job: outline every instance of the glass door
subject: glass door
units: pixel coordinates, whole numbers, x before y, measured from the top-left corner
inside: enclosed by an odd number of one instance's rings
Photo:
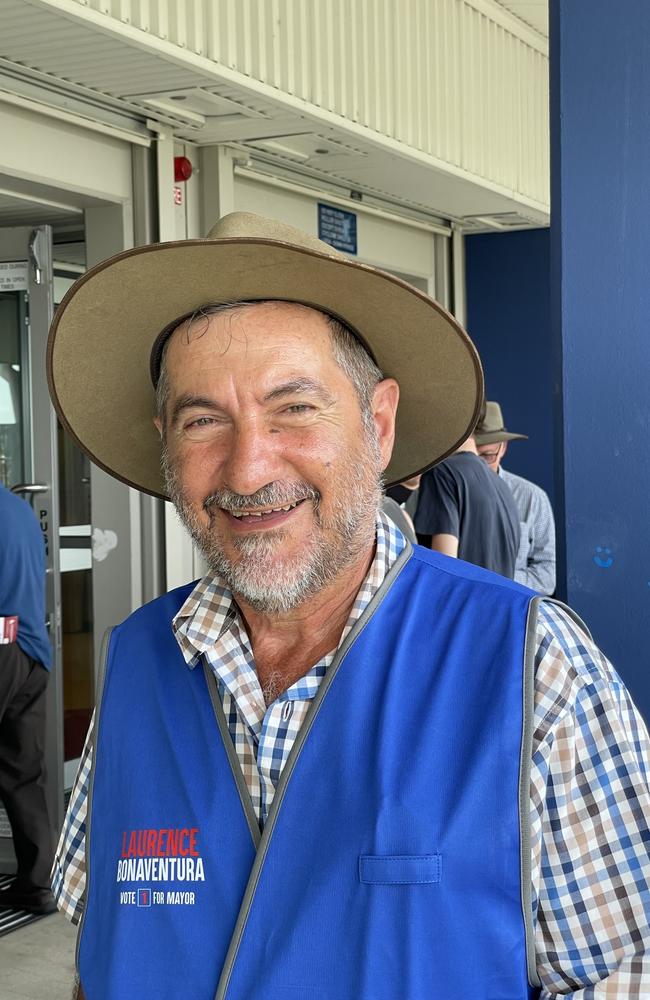
[[[33,506],[42,530],[46,554],[46,615],[53,652],[53,671],[48,690],[46,751],[48,776],[48,795],[53,826],[58,830],[63,820],[63,723],[62,627],[59,552],[59,497],[57,421],[48,395],[45,362],[47,335],[54,308],[51,229],[47,226],[0,229],[0,482]],[[13,858],[10,832],[3,810],[0,814],[0,870],[10,870]]]

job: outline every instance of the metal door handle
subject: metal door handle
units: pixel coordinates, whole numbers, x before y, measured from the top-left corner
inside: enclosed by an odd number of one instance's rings
[[[22,483],[11,487],[11,492],[15,494],[22,494],[33,495],[48,492],[50,488],[48,484],[32,483]]]
[[[32,269],[34,283],[38,285],[42,283],[43,273],[41,262],[41,248],[42,230],[38,229],[34,229],[30,236],[28,248],[29,258]]]

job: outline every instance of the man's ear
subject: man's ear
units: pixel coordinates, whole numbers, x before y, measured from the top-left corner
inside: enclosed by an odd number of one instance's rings
[[[163,426],[161,418],[157,416],[153,418],[153,422],[157,429],[161,438],[163,438]]]
[[[502,446],[503,450],[502,451],[501,457],[502,459],[505,455],[507,451],[508,446],[508,442],[504,441],[503,443],[502,441]]]
[[[388,466],[392,455],[394,442],[396,413],[399,399],[399,386],[395,379],[387,378],[377,384],[374,390],[372,402],[372,412],[382,459],[382,471]]]

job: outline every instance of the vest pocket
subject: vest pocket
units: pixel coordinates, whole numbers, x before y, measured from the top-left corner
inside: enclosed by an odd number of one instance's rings
[[[438,883],[441,879],[442,857],[439,853],[430,855],[405,855],[399,856],[391,855],[375,856],[362,854],[359,858],[359,878],[361,883],[370,884],[425,884]]]

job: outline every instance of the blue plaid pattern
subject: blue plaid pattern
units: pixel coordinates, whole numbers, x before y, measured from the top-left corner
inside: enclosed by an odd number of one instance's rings
[[[650,936],[650,745],[646,729],[618,675],[591,640],[564,610],[552,604],[541,604],[537,627],[534,728],[530,794],[531,814],[531,868],[537,971],[542,983],[541,1000],[563,997],[585,1000],[650,999],[650,962],[645,956]],[[248,640],[229,592],[207,577],[199,583],[175,619],[176,637],[190,667],[206,654],[216,675],[229,728],[260,824],[264,822],[281,771],[310,703],[335,653],[330,653],[268,707],[263,705]],[[62,911],[77,923],[82,910],[85,881],[84,838],[92,748],[91,726],[58,848],[53,874],[53,889]],[[394,524],[381,516],[377,529],[377,550],[370,572],[358,594],[341,641],[364,610],[405,543]]]
[[[648,784],[650,761],[648,734],[619,676],[586,634],[557,605],[541,604],[538,628],[539,640],[531,792],[533,904],[537,914],[536,941],[543,1000],[561,995],[590,1000],[650,997],[650,961],[645,954],[650,945],[650,794]]]
[[[80,920],[83,904],[83,895],[85,891],[85,842],[88,795],[92,764],[92,743],[94,712],[83,749],[69,804],[56,853],[52,871],[52,890],[60,910],[75,924]]]

